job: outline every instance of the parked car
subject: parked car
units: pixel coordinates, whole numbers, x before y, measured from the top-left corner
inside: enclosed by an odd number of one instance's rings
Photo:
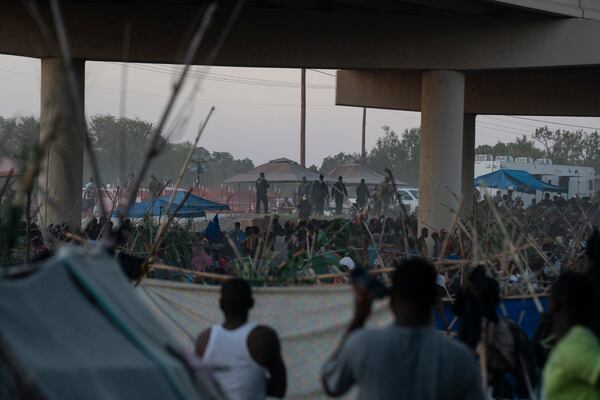
[[[419,203],[419,189],[415,187],[398,187],[397,190],[399,196],[408,213],[413,213],[417,211]]]

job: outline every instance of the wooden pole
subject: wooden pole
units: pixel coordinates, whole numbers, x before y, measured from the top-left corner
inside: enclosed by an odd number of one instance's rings
[[[119,172],[120,186],[123,187],[127,179],[127,167],[128,169],[127,160],[128,153],[127,150],[127,136],[129,132],[123,131],[119,133],[119,166],[120,174]],[[126,107],[128,79],[128,65],[124,63],[121,67],[121,92],[119,102],[119,118],[125,118],[126,114]],[[130,24],[126,23],[124,31],[123,61],[127,61],[129,57],[130,35]]]
[[[362,139],[361,156],[363,163],[366,162],[366,108],[363,108],[362,127]]]
[[[301,117],[300,140],[300,163],[304,168],[306,165],[305,136],[306,114],[306,69],[302,67],[301,72]]]

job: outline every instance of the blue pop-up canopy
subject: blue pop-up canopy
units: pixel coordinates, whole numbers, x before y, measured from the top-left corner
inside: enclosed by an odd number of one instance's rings
[[[201,197],[190,193],[186,200],[187,192],[180,191],[175,194],[173,205],[175,207],[181,204],[185,200],[184,207],[197,208],[203,211],[208,211],[229,210],[229,206],[225,204],[214,202]],[[161,196],[158,200],[164,201],[168,203],[170,196]]]
[[[206,211],[228,210],[230,206],[208,200],[196,195],[189,194],[186,199],[187,192],[176,192],[173,203],[169,212],[170,215],[176,218],[191,218],[206,217]],[[166,215],[166,210],[171,196],[162,196],[154,200],[136,203],[132,206],[127,215],[128,218],[140,218],[144,216],[159,216]],[[119,212],[115,211],[112,216],[117,216]]]
[[[494,172],[476,178],[474,182],[476,186],[480,186],[488,188],[507,189],[511,189],[518,192],[534,194],[538,191],[565,193],[569,190],[564,187],[548,184],[537,179],[526,171],[507,169],[501,169]]]
[[[133,205],[125,217],[130,218],[141,218],[145,216],[155,217],[156,216],[167,216],[167,211],[168,201],[165,201],[159,198],[159,199],[132,204]],[[183,206],[174,203],[169,211],[169,215],[175,218],[194,218],[205,217],[206,215],[204,211],[198,208]],[[114,211],[113,216],[118,216],[118,211]]]

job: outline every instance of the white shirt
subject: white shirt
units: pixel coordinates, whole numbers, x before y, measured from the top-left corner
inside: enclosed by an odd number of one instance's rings
[[[219,325],[212,326],[208,343],[205,351],[202,360],[215,368],[214,376],[230,400],[261,400],[266,399],[267,379],[267,370],[252,358],[247,345],[248,336],[255,328],[257,324],[248,323],[234,330],[228,330]]]

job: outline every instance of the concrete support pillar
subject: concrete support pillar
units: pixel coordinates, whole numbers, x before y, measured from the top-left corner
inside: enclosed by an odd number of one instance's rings
[[[39,178],[38,204],[39,208],[38,220],[43,227],[53,223],[67,223],[72,230],[79,230],[81,223],[81,192],[83,176],[83,151],[84,147],[83,134],[78,126],[78,120],[69,89],[67,76],[60,58],[43,58],[41,62],[41,96],[40,129],[41,141],[48,140],[49,144],[46,156],[42,162]],[[85,60],[76,59],[71,61],[78,92],[77,101],[84,102]],[[83,113],[84,107],[83,102],[78,109]]]
[[[419,214],[419,228],[427,227],[431,230],[438,231],[445,228],[449,228],[454,215],[451,210],[457,210],[461,194],[464,103],[464,74],[456,71],[437,70],[424,72],[422,78],[421,101],[421,135],[419,177],[420,185]]]
[[[474,211],[474,207],[473,187],[474,177],[475,147],[476,125],[476,114],[472,113],[464,113],[463,131],[462,176],[461,190],[463,203],[463,210],[466,216]]]

